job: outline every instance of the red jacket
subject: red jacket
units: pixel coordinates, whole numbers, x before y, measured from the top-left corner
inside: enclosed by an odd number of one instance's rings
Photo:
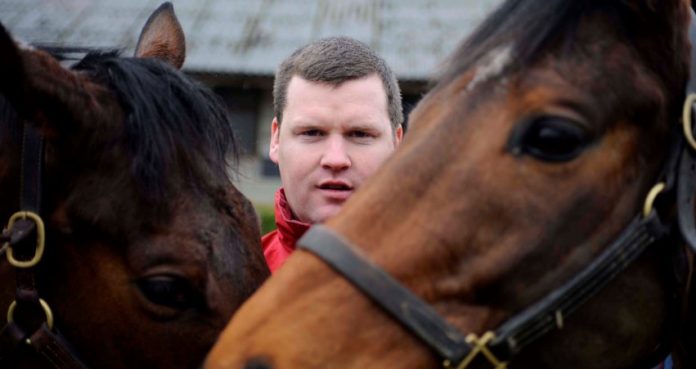
[[[262,237],[262,245],[265,258],[271,272],[275,272],[284,262],[295,249],[296,241],[306,232],[310,225],[294,219],[291,211],[285,196],[284,190],[281,188],[275,193],[275,220],[277,229],[268,233]]]

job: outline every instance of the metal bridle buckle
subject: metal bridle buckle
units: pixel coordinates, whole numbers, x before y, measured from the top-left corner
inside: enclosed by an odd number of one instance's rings
[[[652,213],[653,209],[653,205],[655,200],[659,194],[663,191],[666,186],[665,182],[660,182],[653,186],[647,195],[644,203],[643,212],[643,217],[646,218]]]
[[[470,334],[466,337],[466,341],[472,346],[471,352],[458,364],[456,366],[448,360],[444,361],[443,365],[445,369],[466,369],[477,356],[481,354],[492,364],[494,369],[507,369],[507,362],[500,361],[489,349],[488,344],[495,339],[495,335],[493,331],[489,331],[480,337],[474,334]]]
[[[52,329],[54,321],[52,311],[46,301],[40,298],[39,297],[39,302],[42,309],[45,315],[46,319],[45,321],[48,328]],[[7,322],[11,324],[14,320],[14,314],[16,307],[17,303],[15,299],[10,305],[7,312]]]
[[[15,222],[20,219],[30,219],[36,224],[37,240],[36,248],[34,254],[31,260],[25,261],[17,260],[14,256],[12,246],[7,242],[1,247],[6,249],[6,255],[9,263],[16,268],[30,268],[38,264],[43,256],[45,244],[45,231],[44,224],[40,216],[35,213],[27,211],[20,211],[11,216],[6,229],[11,229]]]
[[[696,139],[694,139],[693,133],[691,125],[692,119],[692,109],[693,105],[696,101],[696,94],[690,93],[686,98],[683,108],[682,121],[683,128],[685,137],[687,141],[692,148],[696,150]]]

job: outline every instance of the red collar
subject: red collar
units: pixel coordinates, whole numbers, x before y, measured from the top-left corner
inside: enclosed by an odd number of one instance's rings
[[[295,244],[300,237],[307,231],[311,225],[295,219],[291,209],[290,208],[283,188],[280,188],[275,195],[275,220],[279,235],[280,240],[283,245],[293,250],[295,249]]]

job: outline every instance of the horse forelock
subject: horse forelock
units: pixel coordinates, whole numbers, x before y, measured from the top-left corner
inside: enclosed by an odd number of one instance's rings
[[[223,103],[211,91],[157,59],[121,58],[112,52],[102,53],[95,52],[89,54],[72,68],[88,73],[93,80],[106,86],[116,95],[124,112],[123,132],[120,142],[130,157],[130,171],[141,191],[149,200],[160,203],[182,184],[197,189],[208,189],[217,185],[229,183],[229,172],[236,162],[237,154],[232,126]]]
[[[689,14],[682,9],[678,9],[676,1],[658,6],[652,1],[631,2],[618,0],[610,1],[597,0],[579,1],[553,0],[508,0],[486,19],[452,54],[435,82],[441,86],[463,75],[469,70],[478,70],[472,79],[478,83],[477,76],[483,74],[489,77],[501,76],[525,69],[553,52],[570,55],[584,45],[577,40],[579,27],[583,19],[594,14],[610,15],[614,23],[612,27],[619,28],[627,42],[632,43],[649,68],[666,84],[665,89],[672,91],[682,91],[685,74],[688,70],[688,50],[678,48],[684,44],[682,26],[685,19],[675,19]],[[510,50],[504,64],[497,63],[495,56],[506,50]],[[682,54],[675,58],[674,52]],[[496,70],[492,76],[490,70]]]

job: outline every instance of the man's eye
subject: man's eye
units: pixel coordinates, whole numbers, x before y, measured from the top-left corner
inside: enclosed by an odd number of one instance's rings
[[[374,136],[370,133],[365,131],[354,131],[350,133],[351,136],[357,138],[368,138]]]
[[[314,137],[323,135],[321,134],[323,133],[319,130],[315,129],[310,129],[312,130],[306,130],[301,132],[301,135],[304,136]]]

